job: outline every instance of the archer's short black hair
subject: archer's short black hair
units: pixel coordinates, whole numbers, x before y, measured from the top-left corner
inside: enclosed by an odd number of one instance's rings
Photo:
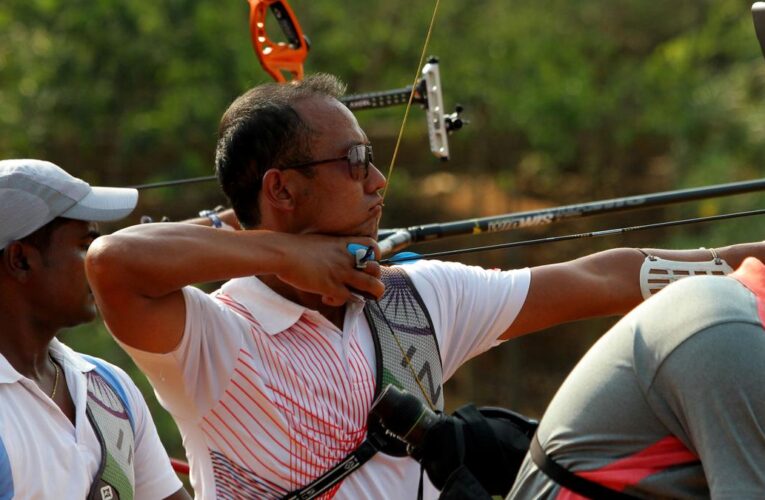
[[[267,170],[311,160],[310,139],[311,130],[294,109],[293,104],[308,97],[323,96],[338,98],[344,94],[345,86],[337,77],[321,73],[306,77],[305,79],[284,84],[270,83],[257,86],[237,98],[223,114],[219,127],[215,161],[218,180],[242,226],[248,228],[258,226],[261,217],[258,202],[263,176]]]

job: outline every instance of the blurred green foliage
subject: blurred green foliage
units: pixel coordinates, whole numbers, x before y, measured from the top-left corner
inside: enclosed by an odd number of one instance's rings
[[[761,177],[765,152],[765,64],[755,39],[747,0],[679,0],[675,2],[584,0],[442,2],[428,53],[439,55],[447,108],[461,102],[470,125],[451,137],[452,161],[443,166],[429,155],[423,113],[413,109],[391,183],[384,226],[395,227],[627,195]],[[0,5],[0,157],[43,157],[94,183],[124,185],[211,174],[217,121],[229,102],[248,87],[268,80],[254,56],[249,39],[247,2],[204,0],[4,0]],[[396,88],[412,83],[433,2],[296,0],[292,4],[313,44],[305,70],[338,73],[355,93]],[[539,416],[565,374],[610,321],[606,320],[559,328],[510,343],[483,356],[480,364],[469,364],[449,385],[452,406],[466,400],[505,404]],[[757,220],[741,221],[629,236],[617,240],[575,243],[467,257],[464,262],[500,267],[535,265],[570,258],[611,246],[717,246],[761,237]],[[757,206],[764,198],[753,195],[646,212],[571,222],[550,229],[517,231],[516,239],[720,212]],[[99,323],[63,335],[65,342],[129,368],[145,390],[170,453],[182,454],[175,428],[153,399],[149,387]],[[179,219],[225,201],[213,184],[144,192],[132,224],[142,213]],[[375,143],[381,169],[391,155],[403,108],[358,112],[359,120]],[[499,241],[507,234],[429,244],[424,250]]]

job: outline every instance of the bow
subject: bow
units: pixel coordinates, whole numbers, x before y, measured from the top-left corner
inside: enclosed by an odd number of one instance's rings
[[[287,0],[250,0],[250,29],[253,48],[264,70],[272,76],[275,81],[283,83],[304,78],[303,63],[307,57],[310,44]],[[418,68],[422,67],[421,76],[419,71],[412,85],[396,89],[348,95],[340,99],[348,108],[355,111],[407,104],[406,115],[413,103],[421,105],[425,110],[431,152],[438,158],[445,161],[449,159],[449,151],[447,135],[459,129],[467,122],[460,117],[463,108],[458,105],[453,113],[447,114],[444,106],[438,58],[432,57],[428,59],[427,64],[423,65],[425,49]],[[277,21],[286,42],[275,42],[270,38],[266,29],[267,15],[269,10]],[[403,127],[403,123],[396,148],[397,152]]]
[[[765,189],[765,179],[604,200],[527,212],[513,213],[481,218],[379,231],[380,245],[383,255],[387,256],[412,244],[451,236],[504,231],[527,227],[545,225],[572,218],[588,216],[757,191]],[[409,108],[413,103],[421,104],[426,111],[431,149],[435,156],[445,160],[449,157],[447,134],[463,125],[459,115],[461,108],[451,115],[444,114],[442,90],[438,60],[432,57],[423,65],[439,2],[435,6],[414,84],[400,89],[349,95],[343,98],[344,104],[354,111],[403,104],[408,104],[388,174],[390,179]],[[250,0],[250,26],[254,50],[265,70],[277,81],[286,82],[285,73],[295,80],[303,77],[303,64],[309,49],[308,40],[287,0]],[[752,7],[755,29],[765,55],[765,2],[757,2]],[[201,177],[133,186],[139,190],[214,180],[215,176]],[[270,10],[277,22],[287,42],[273,42],[266,31],[266,17]],[[573,239],[568,236],[531,240],[536,243]],[[597,232],[604,234],[617,234],[628,229]],[[450,255],[473,251],[473,249],[449,251]],[[698,223],[708,219],[700,218],[691,220]]]
[[[765,188],[764,180],[759,180],[621,198],[553,208],[544,210],[412,227],[380,231],[380,248],[383,255],[387,256],[414,243],[455,235],[504,231],[524,227],[544,225],[565,219],[694,200],[760,190]],[[368,109],[399,104],[407,105],[388,172],[389,184],[410,108],[413,103],[421,103],[426,110],[431,150],[436,157],[446,160],[449,154],[447,134],[461,126],[462,122],[459,118],[460,106],[453,115],[445,115],[438,63],[437,58],[431,58],[423,65],[439,6],[441,0],[436,0],[413,85],[398,89],[347,96],[341,101],[352,110]],[[264,68],[278,81],[285,81],[281,74],[275,75],[269,64],[268,56],[275,46],[269,39],[265,31],[265,6],[269,4],[289,43],[278,46],[285,51],[293,50],[297,54],[304,37],[294,13],[285,0],[251,0],[251,29],[255,51]],[[765,3],[759,1],[752,8],[756,31],[765,54]],[[584,237],[623,233],[635,228],[623,228],[582,234],[532,240],[532,243],[559,241]],[[700,222],[711,218],[698,218],[689,220],[642,226],[639,229]],[[302,62],[307,54],[306,50],[301,53],[299,71],[292,71],[293,78],[302,78]],[[710,220],[719,220],[759,213],[755,211],[716,217]],[[437,255],[451,255],[475,251],[476,247],[442,253]],[[504,246],[522,246],[523,241]],[[263,54],[264,47],[269,53]],[[490,248],[500,248],[493,244]]]

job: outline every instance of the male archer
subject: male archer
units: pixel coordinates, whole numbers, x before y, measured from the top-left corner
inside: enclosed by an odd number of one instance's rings
[[[128,215],[136,206],[137,192],[132,189],[93,187],[50,162],[26,159],[0,161],[0,336],[0,498],[44,499],[190,498],[174,473],[145,403],[137,387],[122,370],[102,360],[77,353],[56,339],[59,330],[93,320],[97,311],[85,275],[84,261],[87,248],[99,234],[96,221],[118,220]]]
[[[642,301],[639,275],[646,256],[636,249],[609,250],[564,263],[510,271],[487,270],[454,263],[424,261],[381,272],[373,263],[359,271],[345,246],[352,242],[375,247],[386,177],[374,166],[371,144],[351,112],[337,100],[344,88],[332,75],[313,75],[301,81],[257,86],[236,99],[222,117],[216,154],[217,176],[244,230],[232,232],[179,224],[154,224],[132,227],[95,241],[87,256],[87,272],[108,328],[152,382],[160,400],[178,422],[191,464],[191,482],[199,498],[238,496],[278,498],[301,490],[335,466],[363,442],[367,433],[367,413],[382,380],[412,378],[421,398],[435,408],[443,405],[441,386],[464,362],[504,341],[560,323],[591,317],[623,314]],[[364,465],[323,493],[341,498],[415,498],[421,473],[415,460],[377,453]],[[765,245],[751,244],[718,249],[719,257],[734,266],[750,253],[765,257]],[[709,250],[651,251],[652,256],[675,261],[708,261]],[[190,285],[217,280],[230,280],[209,296]],[[388,363],[385,351],[406,338],[397,366]],[[434,498],[438,492],[425,480],[425,498]],[[362,294],[383,300],[363,299]]]

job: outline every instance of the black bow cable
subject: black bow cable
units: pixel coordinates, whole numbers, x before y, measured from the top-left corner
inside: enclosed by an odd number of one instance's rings
[[[206,176],[165,181],[128,186],[127,187],[139,190],[143,190],[166,187],[212,181],[218,178],[214,175]]]
[[[670,227],[750,216],[765,214],[765,209],[740,212],[688,219],[633,226],[582,233],[558,236],[475,247],[421,254],[403,255],[399,257],[394,256],[390,258],[378,261],[382,265],[398,264],[403,262],[454,255],[459,255],[499,249],[511,248],[578,239],[599,237],[657,228]]]

